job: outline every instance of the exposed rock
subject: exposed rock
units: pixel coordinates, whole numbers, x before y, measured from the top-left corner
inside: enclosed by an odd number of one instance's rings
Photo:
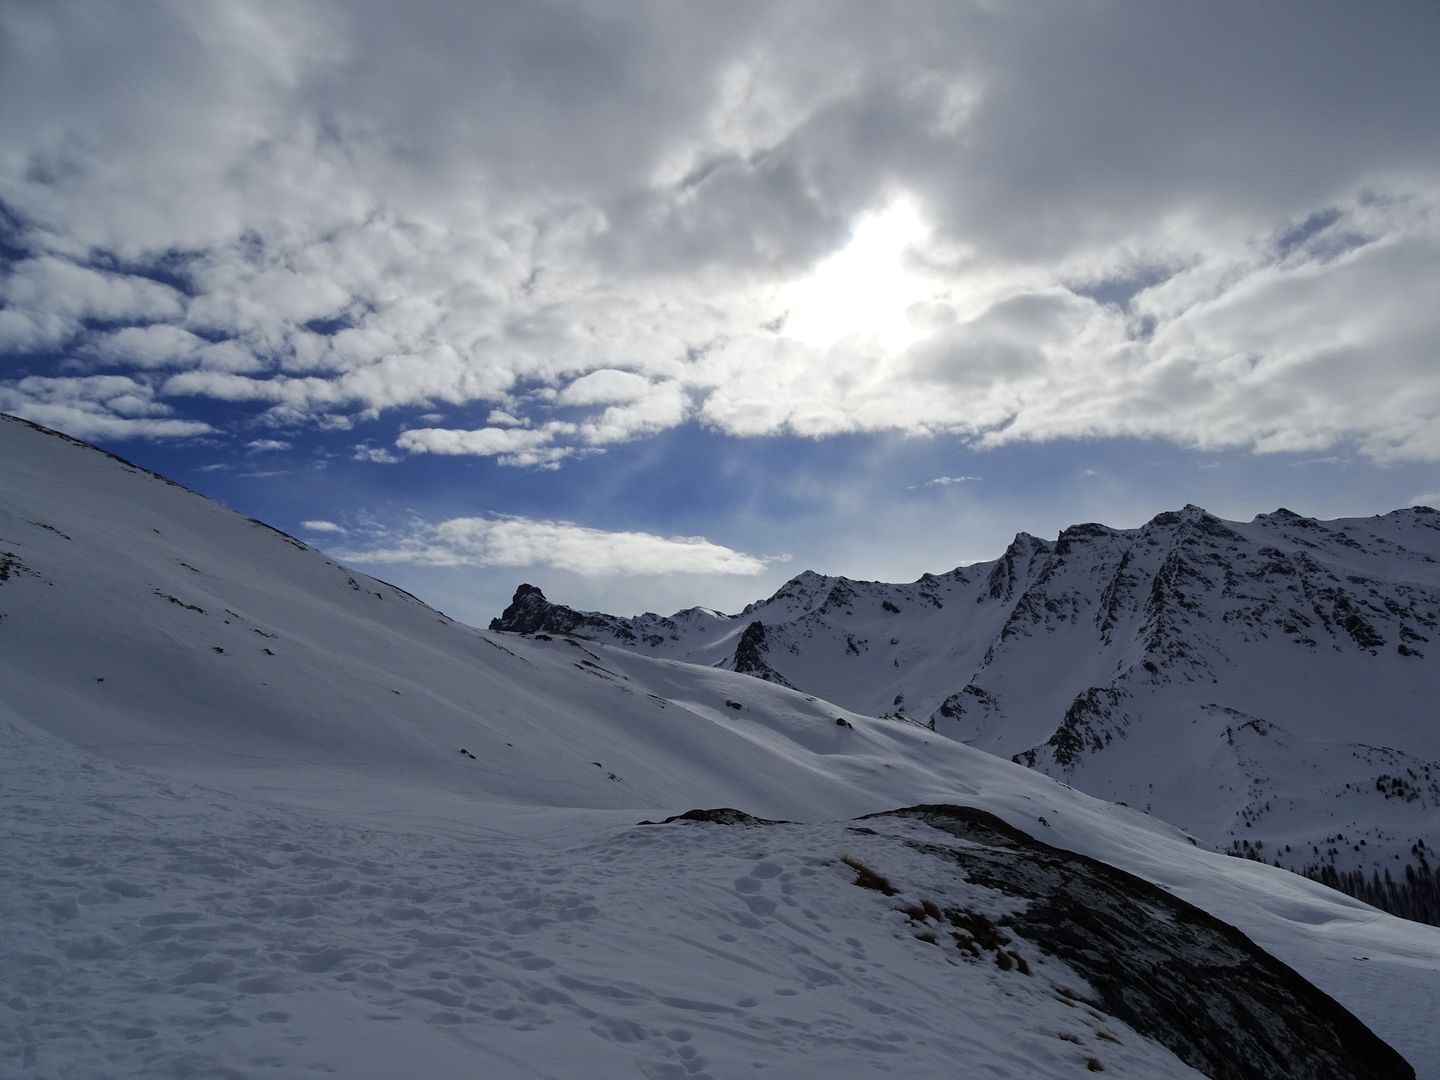
[[[735,672],[746,674],[788,687],[793,685],[770,665],[766,657],[769,651],[764,624],[758,620],[749,624],[740,639],[730,665]]]
[[[1096,991],[1094,1006],[1171,1050],[1186,1063],[1215,1080],[1280,1080],[1284,1078],[1376,1080],[1414,1078],[1414,1069],[1342,1006],[1257,946],[1239,930],[1151,884],[1098,861],[1041,843],[984,810],[929,804],[878,815],[916,819],[965,842],[963,846],[910,840],[911,847],[958,864],[966,880],[1025,902],[1022,910],[996,922],[1043,953],[1058,957],[1084,977]]]
[[[693,822],[748,827],[758,827],[790,823],[784,821],[760,818],[734,808],[693,809],[666,818],[659,822],[646,820],[638,823],[640,825],[661,825],[679,822]]]
[[[518,587],[510,604],[500,616],[489,623],[489,630],[531,634],[540,633],[589,635],[598,632],[609,633],[620,643],[634,643],[637,637],[626,620],[599,613],[583,612],[548,601],[540,588],[526,583]]]

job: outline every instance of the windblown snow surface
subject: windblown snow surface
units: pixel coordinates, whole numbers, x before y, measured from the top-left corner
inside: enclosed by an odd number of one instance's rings
[[[1072,953],[1043,947],[1033,904],[999,878],[1003,852],[923,814],[854,818],[922,803],[973,807],[1048,845],[1038,863],[1080,874],[1069,850],[1157,885],[1122,891],[1157,950],[1151,981],[1213,953],[1184,934],[1162,891],[1223,919],[1348,1009],[1427,1077],[1440,1076],[1440,1037],[1432,1022],[1440,975],[1440,930],[1393,918],[1289,873],[1208,850],[1177,829],[901,720],[871,718],[753,678],[568,639],[482,634],[287,537],[74,440],[0,417],[0,1074],[41,1077],[865,1077],[1195,1076],[1201,1074],[1126,1021],[1079,954],[1105,955],[1103,940],[1074,939]],[[643,826],[692,808],[728,806],[783,824],[733,817]],[[1249,954],[1213,991],[1234,997],[1259,959]],[[856,864],[884,876],[894,894],[857,884]],[[1376,1052],[1376,1075],[1404,1075]],[[1283,1048],[1285,1031],[1258,1033]]]

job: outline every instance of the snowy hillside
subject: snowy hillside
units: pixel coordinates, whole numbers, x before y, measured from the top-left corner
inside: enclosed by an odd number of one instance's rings
[[[0,1072],[38,1077],[283,1075],[572,1077],[953,1076],[959,1061],[977,1075],[1182,1077],[1211,1076],[1406,1076],[1409,1070],[1304,979],[1333,997],[1428,1077],[1440,1076],[1440,1041],[1428,1014],[1440,984],[1440,930],[1393,918],[1275,868],[1226,857],[1140,811],[1113,806],[904,720],[876,718],[767,682],[557,634],[493,635],[463,627],[397,589],[340,567],[316,550],[81,443],[0,417],[0,795],[6,827],[0,886]],[[728,805],[780,824],[742,818],[646,825],[693,808]],[[1279,963],[1189,904],[1237,927]],[[976,808],[887,813],[917,803]]]
[[[1020,533],[1001,558],[899,586],[802,573],[769,598],[732,617],[695,608],[667,619],[652,615],[629,619],[570,611],[526,585],[492,628],[533,632],[559,628],[648,653],[725,667],[826,697],[859,711],[910,718],[970,745],[1023,762],[1101,797],[1145,809],[1221,846],[1358,888],[1357,876],[1393,881],[1388,900],[1396,910],[1434,921],[1440,918],[1440,890],[1428,856],[1440,843],[1440,515],[1423,506],[1371,519],[1318,522],[1281,510],[1246,523],[1224,522],[1191,505],[1131,531],[1090,524],[1068,528],[1053,543]]]

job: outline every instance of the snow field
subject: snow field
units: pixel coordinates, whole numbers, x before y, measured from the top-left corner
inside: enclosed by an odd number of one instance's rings
[[[1084,983],[1060,964],[1033,954],[1030,977],[954,957],[919,939],[893,899],[856,887],[841,854],[882,864],[914,901],[928,888],[963,896],[963,881],[934,882],[935,869],[883,839],[854,834],[841,824],[749,829],[714,825],[616,826],[576,813],[568,831],[542,844],[366,822],[361,813],[310,815],[92,759],[16,725],[7,726],[2,812],[13,827],[0,877],[6,937],[0,983],[0,1034],[11,1068],[34,1077],[351,1076],[440,1076],[719,1078],[744,1075],[950,1077],[962,1061],[978,1076],[1075,1077],[1094,1054],[1114,1076],[1195,1076],[1159,1047],[1056,993],[1059,986],[1084,997]]]

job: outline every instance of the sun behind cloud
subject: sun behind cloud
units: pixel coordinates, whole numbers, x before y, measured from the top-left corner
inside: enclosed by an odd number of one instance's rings
[[[781,295],[787,309],[782,333],[820,350],[852,336],[869,337],[891,354],[901,351],[916,337],[906,311],[927,295],[932,285],[912,267],[909,254],[930,235],[912,200],[901,196],[882,210],[860,217],[846,246],[818,265],[809,276],[784,288]]]

